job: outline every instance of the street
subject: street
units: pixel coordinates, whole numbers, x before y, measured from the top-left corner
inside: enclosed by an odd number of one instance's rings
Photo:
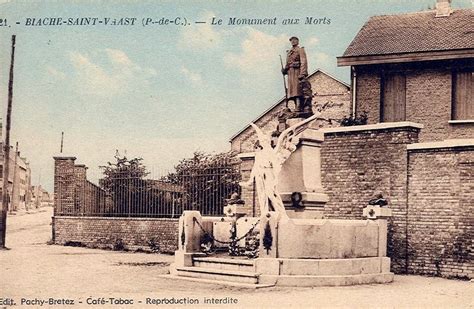
[[[174,260],[172,255],[108,251],[75,247],[67,247],[47,244],[51,238],[51,224],[52,208],[43,208],[36,213],[8,216],[7,245],[10,250],[0,251],[0,297],[5,308],[14,303],[21,308],[66,308],[146,308],[160,305],[170,307],[192,305],[197,307],[266,308],[356,307],[361,308],[474,308],[474,282],[415,276],[396,276],[393,284],[343,287],[309,288],[271,288],[254,290],[167,279],[158,276],[168,273],[168,265]]]

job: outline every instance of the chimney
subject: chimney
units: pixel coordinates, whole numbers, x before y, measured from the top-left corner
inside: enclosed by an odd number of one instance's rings
[[[453,11],[450,5],[451,4],[451,0],[437,0],[436,7],[436,16],[434,17],[448,17]]]

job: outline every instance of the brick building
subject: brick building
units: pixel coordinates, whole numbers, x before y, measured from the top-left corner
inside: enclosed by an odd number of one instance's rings
[[[320,116],[328,121],[321,121],[321,126],[328,127],[338,126],[341,119],[351,114],[350,93],[350,87],[345,83],[337,79],[325,72],[318,69],[307,77],[311,84],[313,92],[313,111],[315,112],[327,103],[326,107]],[[285,100],[283,98],[274,104],[254,120],[252,122],[261,128],[266,133],[270,133],[276,129],[278,122],[278,115],[285,107]],[[248,125],[231,137],[230,141],[232,150],[240,153],[253,151],[253,148],[256,141],[256,132]]]
[[[51,194],[40,185],[33,185],[31,188],[31,202],[30,200],[31,205],[33,205],[37,208],[39,208],[45,206],[52,206],[53,204],[53,198]]]
[[[369,123],[404,121],[410,121],[423,124],[424,128],[420,133],[420,142],[444,140],[455,138],[472,138],[474,134],[474,96],[473,92],[474,74],[474,9],[451,10],[449,1],[438,1],[436,10],[397,15],[374,16],[370,18],[347,48],[342,57],[338,57],[338,66],[351,66],[351,75],[356,115],[367,110]]]
[[[367,111],[369,124],[409,121],[422,125],[416,137],[399,151],[395,159],[402,168],[395,177],[407,182],[397,189],[393,186],[397,180],[390,181],[391,190],[384,190],[390,195],[395,212],[392,224],[391,250],[395,271],[466,278],[474,278],[474,73],[474,9],[452,10],[450,0],[438,0],[434,10],[398,15],[375,16],[369,19],[355,37],[338,61],[338,66],[350,66],[355,115]],[[375,180],[370,185],[380,188],[380,181]],[[326,167],[326,177],[330,177],[330,168]],[[327,212],[334,214],[335,206]],[[328,183],[336,184],[328,178]],[[399,194],[402,189],[404,196]]]
[[[17,151],[11,146],[10,152],[9,165],[8,194],[9,192],[9,203],[8,207],[9,211],[16,211],[27,210],[30,205],[32,192],[31,191],[31,171],[28,160],[21,156],[19,151]],[[4,156],[2,151],[0,155],[0,169],[3,171],[3,165],[5,161]],[[3,173],[0,176],[0,192],[3,187]],[[3,150],[3,143],[0,143],[0,146]]]
[[[435,10],[398,15],[374,16],[363,26],[338,62],[339,66],[351,66],[351,95],[347,98],[353,98],[348,110],[358,115],[367,111],[369,124],[363,126],[322,128],[325,138],[321,150],[321,170],[322,184],[329,199],[323,208],[324,218],[361,219],[363,208],[376,192],[382,192],[388,199],[394,215],[389,224],[388,253],[392,260],[392,272],[423,274],[462,278],[474,278],[474,78],[474,9],[451,10],[448,0],[439,0]],[[231,138],[232,148],[240,153],[242,179],[247,180],[253,165],[253,141],[248,128]],[[242,195],[248,215],[258,215],[254,188],[242,187]],[[257,125],[269,131],[268,121],[257,117]]]

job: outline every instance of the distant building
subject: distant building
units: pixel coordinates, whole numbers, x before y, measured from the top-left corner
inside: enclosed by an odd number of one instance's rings
[[[9,163],[8,195],[9,204],[8,207],[9,211],[29,210],[31,197],[31,170],[28,162],[26,158],[20,156],[20,151],[16,152],[11,145]],[[0,169],[3,171],[4,156],[2,151],[0,154]],[[0,175],[0,193],[3,189],[3,172]],[[1,149],[3,149],[3,145],[1,142],[0,145]]]
[[[53,196],[46,190],[40,185],[36,186],[32,186],[31,189],[31,195],[30,204],[35,207],[38,208],[46,206],[52,206],[53,204]]]

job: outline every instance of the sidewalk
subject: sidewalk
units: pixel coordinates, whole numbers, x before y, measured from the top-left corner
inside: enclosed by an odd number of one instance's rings
[[[31,302],[36,298],[47,301],[50,297],[56,300],[74,299],[74,305],[63,305],[51,306],[44,304],[44,308],[149,308],[156,307],[159,302],[163,303],[184,302],[188,304],[198,301],[199,305],[192,307],[233,308],[312,308],[331,307],[386,308],[474,308],[474,283],[470,282],[417,276],[396,276],[393,284],[344,287],[308,288],[272,288],[257,290],[250,290],[166,279],[157,276],[168,273],[168,266],[174,258],[169,255],[107,251],[83,248],[58,246],[45,244],[51,237],[51,223],[52,208],[46,208],[46,212],[8,217],[7,246],[12,250],[0,251],[0,298],[11,298],[19,305],[22,297]],[[221,305],[204,304],[205,299],[220,298]],[[40,303],[35,305],[16,306],[22,308],[40,308]],[[100,305],[101,297],[106,298],[110,304]],[[122,305],[110,305],[111,296],[118,302]],[[237,304],[221,304],[233,300],[237,300]],[[133,301],[133,305],[126,305],[126,300]],[[176,304],[163,307],[176,307]],[[96,304],[87,306],[87,302]]]

